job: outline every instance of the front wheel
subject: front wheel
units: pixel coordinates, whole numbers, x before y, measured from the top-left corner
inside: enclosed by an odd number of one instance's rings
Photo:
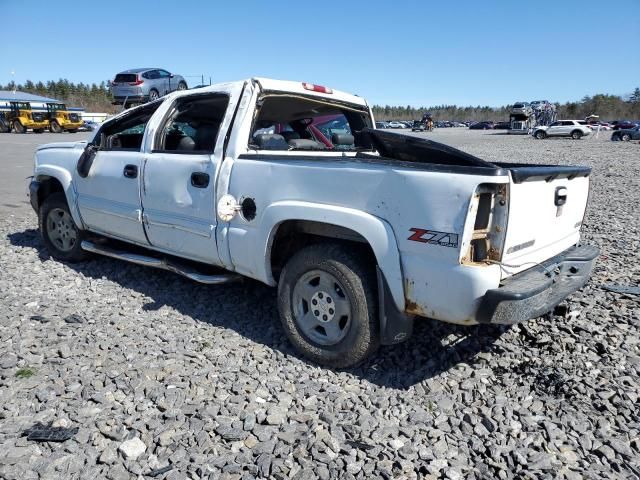
[[[178,83],[178,90],[186,90],[187,88],[186,82],[182,81]]]
[[[17,133],[21,133],[22,134],[26,132],[26,128],[23,126],[19,120],[15,120],[13,124],[14,131]]]
[[[88,257],[87,252],[81,249],[81,242],[84,238],[85,232],[77,227],[69,211],[64,193],[57,192],[52,194],[45,199],[40,208],[38,217],[40,234],[45,245],[51,256],[58,260],[70,262],[76,262],[84,260]]]
[[[63,131],[62,127],[60,125],[57,121],[52,121],[50,125],[50,129],[52,133],[62,133]]]
[[[583,135],[581,131],[577,130],[576,130],[571,133],[571,138],[575,140],[576,140],[580,139]]]
[[[281,273],[278,288],[278,306],[283,327],[287,336],[297,350],[314,362],[332,367],[341,368],[352,366],[365,359],[378,348],[380,340],[377,312],[375,271],[373,265],[355,249],[336,244],[318,244],[303,248],[289,260]]]
[[[540,140],[545,138],[546,137],[546,133],[544,131],[540,130],[536,132],[535,132],[534,136],[535,138]]]
[[[629,134],[623,134],[621,138],[622,138],[623,141],[627,142],[631,140],[631,135]]]

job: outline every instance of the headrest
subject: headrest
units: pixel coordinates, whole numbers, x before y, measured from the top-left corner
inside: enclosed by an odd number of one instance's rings
[[[300,134],[294,131],[284,131],[279,134],[284,137],[287,142],[294,139],[301,139]]]
[[[184,150],[182,151],[191,150],[195,150],[195,142],[191,137],[187,136],[186,136],[182,138],[181,138],[177,146],[176,150]]]
[[[335,145],[354,145],[355,143],[355,139],[353,135],[349,134],[333,133],[331,137],[331,142]]]
[[[289,145],[283,136],[278,134],[259,134],[254,136],[254,140],[259,149],[264,150],[289,150]]]
[[[290,140],[288,144],[294,149],[305,150],[322,150],[326,149],[325,145],[310,139],[294,139]]]

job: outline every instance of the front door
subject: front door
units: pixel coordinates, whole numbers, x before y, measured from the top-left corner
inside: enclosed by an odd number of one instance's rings
[[[215,187],[216,172],[222,160],[224,141],[242,87],[236,85],[220,91],[187,95],[176,98],[159,121],[151,127],[155,132],[149,142],[149,148],[144,161],[142,191],[142,201],[144,225],[150,242],[153,247],[178,255],[217,265],[220,264],[215,237],[216,218]]]
[[[106,234],[110,236],[143,244],[147,243],[141,219],[140,188],[143,155],[141,149],[146,124],[160,103],[157,102],[131,110],[125,115],[103,125],[94,140],[98,150],[87,173],[82,175],[74,171],[74,182],[76,186],[77,202],[81,217],[89,230]]]

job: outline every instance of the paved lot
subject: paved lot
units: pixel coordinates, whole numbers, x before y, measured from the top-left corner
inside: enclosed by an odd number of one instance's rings
[[[256,283],[215,287],[194,284],[175,275],[103,258],[68,266],[51,260],[39,240],[32,212],[24,197],[24,178],[30,174],[32,151],[37,143],[82,138],[87,134],[0,135],[1,189],[0,268],[0,479],[145,478],[165,467],[155,478],[297,478],[558,479],[638,478],[640,474],[640,419],[638,405],[640,386],[640,296],[606,291],[605,284],[640,285],[640,145],[608,141],[608,134],[576,141],[561,139],[540,141],[493,132],[448,129],[423,135],[461,148],[486,159],[559,164],[577,163],[593,166],[591,205],[584,223],[584,239],[602,246],[602,254],[590,285],[572,297],[568,308],[578,316],[541,318],[510,328],[456,327],[429,320],[420,321],[412,338],[405,344],[386,348],[365,364],[347,371],[330,371],[299,359],[284,338],[277,319],[274,290]],[[71,439],[61,443],[36,443],[22,434],[37,422],[79,428]]]

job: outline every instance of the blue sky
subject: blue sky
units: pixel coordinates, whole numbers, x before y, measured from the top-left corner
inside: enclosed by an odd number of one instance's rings
[[[640,0],[631,0],[614,6],[603,0],[546,0],[366,1],[216,1],[114,0],[84,1],[66,0],[58,2],[0,0],[4,40],[0,45],[0,83],[66,78],[75,82],[100,82],[129,67],[158,66],[180,74],[211,76],[214,82],[261,76],[313,82],[365,96],[371,103],[415,106],[445,104],[498,106],[520,100],[548,99],[554,101],[577,100],[587,94],[602,93],[625,94],[640,86]]]

